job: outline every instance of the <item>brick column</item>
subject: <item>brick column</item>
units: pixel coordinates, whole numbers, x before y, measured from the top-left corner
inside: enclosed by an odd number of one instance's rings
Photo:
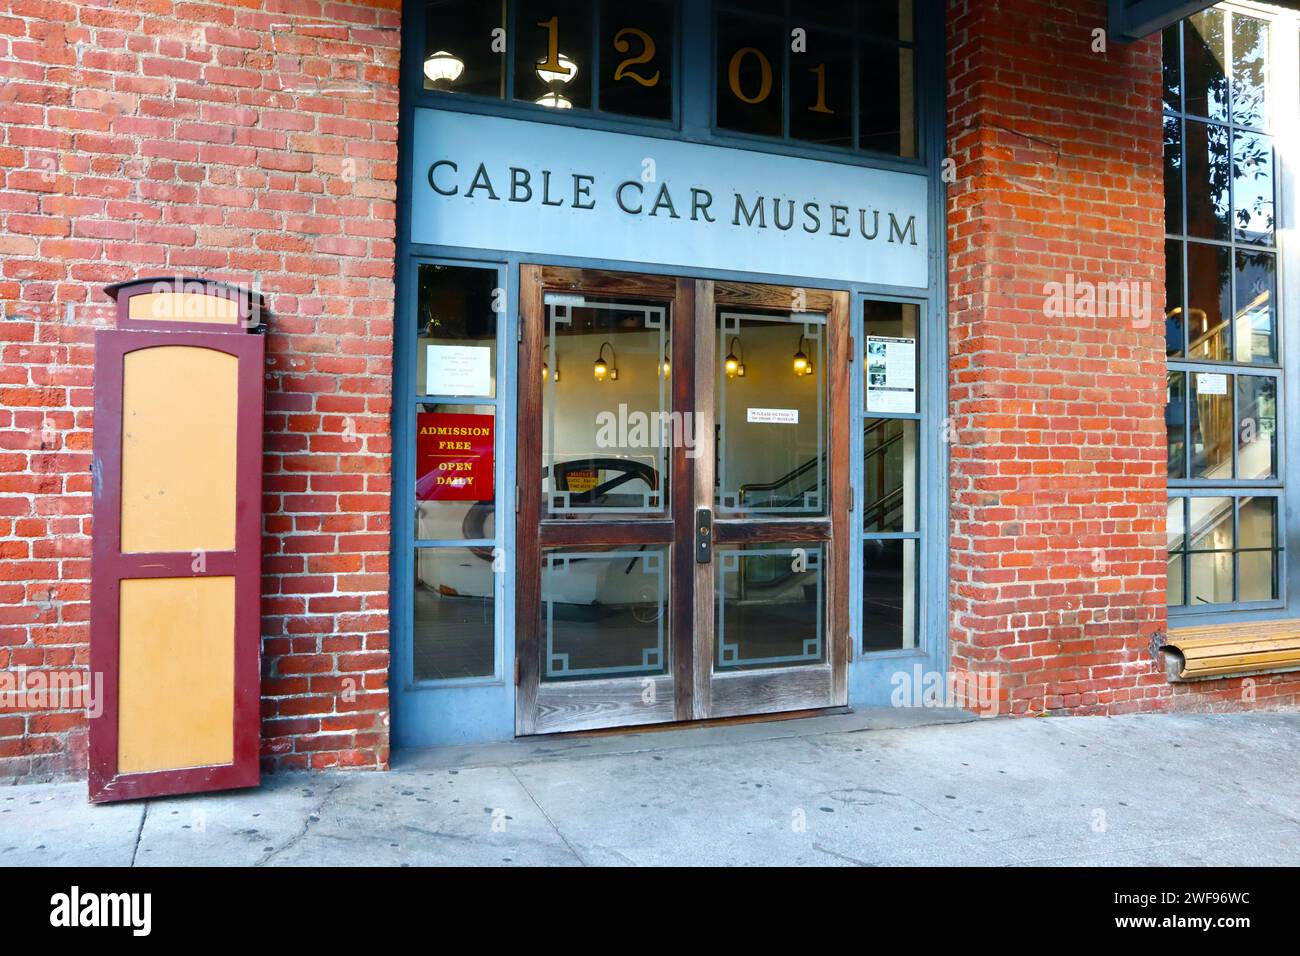
[[[953,668],[999,673],[1005,713],[1123,713],[1161,708],[1170,691],[1152,661],[1151,640],[1165,628],[1164,507],[1163,199],[1159,39],[1094,52],[1094,30],[1105,27],[1105,0],[954,0],[949,9],[947,64],[949,148],[957,179],[949,187],[951,520],[951,632]],[[1063,300],[1092,284],[1133,282],[1150,295],[1150,308],[1089,309]]]

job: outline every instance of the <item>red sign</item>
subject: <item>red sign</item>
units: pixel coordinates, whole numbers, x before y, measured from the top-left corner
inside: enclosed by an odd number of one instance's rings
[[[416,500],[488,501],[493,499],[494,415],[483,415],[433,412],[417,414],[416,475]]]

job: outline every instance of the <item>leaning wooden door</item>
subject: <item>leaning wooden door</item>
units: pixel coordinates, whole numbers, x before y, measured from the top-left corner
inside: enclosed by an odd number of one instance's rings
[[[257,785],[259,779],[261,476],[264,340],[249,323],[247,292],[235,289],[227,307],[202,301],[224,299],[215,283],[194,282],[201,292],[153,292],[149,281],[116,288],[119,304],[119,328],[97,332],[95,357],[94,504],[90,670],[102,680],[103,706],[90,720],[89,797],[97,802]]]
[[[725,282],[701,282],[696,293],[695,353],[698,430],[713,443],[710,453],[697,457],[694,479],[695,533],[712,542],[711,548],[698,547],[695,568],[694,714],[699,719],[822,708],[847,704],[849,525],[849,360],[847,292]]]
[[[524,265],[521,270],[518,446],[516,727],[519,735],[687,720],[695,715],[693,642],[694,584],[692,524],[694,458],[689,447],[695,400],[693,376],[695,282],[666,277]]]

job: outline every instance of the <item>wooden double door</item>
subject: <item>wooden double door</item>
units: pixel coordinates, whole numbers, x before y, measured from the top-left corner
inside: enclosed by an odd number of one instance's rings
[[[847,292],[526,265],[521,267],[516,592],[516,732],[523,735],[843,706],[847,702],[848,623],[850,354]]]

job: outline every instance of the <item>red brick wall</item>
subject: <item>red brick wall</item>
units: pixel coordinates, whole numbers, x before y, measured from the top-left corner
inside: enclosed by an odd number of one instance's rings
[[[399,0],[235,0],[231,2],[0,0],[0,349],[0,670],[86,668],[87,657],[93,330],[111,322],[104,284],[133,277],[187,272],[261,286],[269,305],[265,478],[263,751],[268,768],[387,765],[389,474],[399,18]],[[0,777],[40,778],[85,773],[87,727],[80,711],[0,712]]]
[[[1170,686],[1152,655],[1152,645],[1166,629],[1164,529],[1166,491],[1163,296],[1163,207],[1159,39],[1094,51],[1094,30],[1105,27],[1105,0],[953,0],[948,10],[948,144],[957,179],[949,186],[951,522],[951,635],[953,668],[999,673],[1005,712],[1107,714],[1173,709],[1223,710],[1300,705],[1300,679],[1285,675]],[[1148,317],[1121,308],[1104,317],[1049,315],[1048,296],[1072,274],[1078,282],[1144,282],[1152,292]]]
[[[1078,280],[1149,282],[1156,316],[1163,314],[1160,58],[1158,40],[1092,52],[1092,29],[1105,26],[1105,2],[957,0],[950,5],[948,65],[949,154],[956,162],[956,182],[949,186],[951,493],[951,637],[954,668],[998,671],[1011,713],[1115,713],[1156,709],[1170,693],[1149,652],[1152,637],[1164,629],[1163,515],[1165,490],[1163,321],[1045,315],[1048,283]]]

